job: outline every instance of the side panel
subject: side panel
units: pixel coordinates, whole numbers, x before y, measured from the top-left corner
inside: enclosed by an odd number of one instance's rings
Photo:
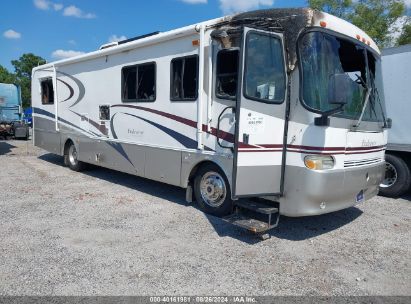
[[[383,52],[382,61],[382,65],[384,92],[387,112],[387,116],[393,120],[392,129],[389,130],[389,136],[388,140],[389,144],[406,144],[411,145],[411,135],[409,131],[411,128],[411,121],[409,118],[411,99],[411,77],[410,73],[411,69],[411,46],[409,45],[394,49],[388,49]]]
[[[35,145],[48,151],[54,153],[61,155],[61,138],[60,133],[56,130],[55,115],[55,104],[42,104],[41,97],[41,87],[40,83],[42,79],[53,78],[53,72],[50,68],[46,70],[38,70],[33,73],[31,90],[32,94],[33,120],[33,133],[34,145]]]

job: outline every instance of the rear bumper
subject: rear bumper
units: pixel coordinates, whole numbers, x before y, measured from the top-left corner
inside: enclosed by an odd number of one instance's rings
[[[364,194],[364,200],[370,199],[377,194],[379,185],[383,179],[385,170],[385,162],[372,165],[339,170],[319,171],[314,171],[300,167],[291,167],[286,169],[284,197],[280,201],[280,213],[287,216],[297,217],[302,216],[317,215],[341,210],[357,204],[357,196],[362,190]]]

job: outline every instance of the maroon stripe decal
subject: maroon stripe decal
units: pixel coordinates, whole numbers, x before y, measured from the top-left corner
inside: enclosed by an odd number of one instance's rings
[[[246,149],[242,150],[239,150],[240,153],[245,152],[253,152],[257,153],[266,152],[281,152],[284,150],[280,149],[261,149],[255,150]]]
[[[350,151],[357,151],[368,150],[372,150],[384,148],[387,146],[385,145],[381,145],[379,146],[362,147],[349,147],[345,150]]]
[[[312,146],[294,145],[287,145],[287,148],[297,149],[304,150],[309,150],[326,151],[345,151],[345,147],[324,147]]]
[[[256,146],[267,148],[283,148],[283,145],[281,144],[263,144],[261,145],[257,144]]]
[[[387,150],[384,148],[382,149],[381,149],[369,151],[354,152],[346,153],[344,153],[348,155],[359,154],[366,154],[379,152]]]
[[[129,105],[114,105],[111,107],[123,107],[136,109],[140,110],[145,111],[159,115],[176,121],[194,128],[197,128],[197,122],[192,120],[188,119],[175,115],[165,112],[153,109],[143,107],[139,106]],[[226,141],[233,143],[235,138],[233,134],[220,130],[218,135],[220,135],[218,137]],[[207,125],[203,124],[202,127],[202,131],[217,137],[217,129],[212,127],[210,132],[208,132],[208,130]]]

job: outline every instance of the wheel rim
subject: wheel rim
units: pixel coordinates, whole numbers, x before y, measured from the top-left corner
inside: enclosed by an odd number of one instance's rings
[[[380,185],[381,188],[387,188],[392,186],[396,182],[398,177],[397,172],[397,171],[393,165],[387,162],[386,161],[385,173],[385,177],[384,179]]]
[[[215,172],[207,172],[202,178],[200,184],[200,191],[203,201],[208,205],[214,208],[221,206],[225,200],[227,192],[225,182],[221,175]]]
[[[77,153],[76,149],[74,145],[71,145],[69,149],[69,161],[71,164],[75,166],[77,163]]]

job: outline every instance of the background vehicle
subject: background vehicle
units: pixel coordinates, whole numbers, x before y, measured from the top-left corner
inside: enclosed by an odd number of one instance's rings
[[[32,127],[32,108],[30,107],[24,110],[23,118],[24,117],[23,119],[25,123],[31,127]]]
[[[188,202],[194,198],[205,212],[224,217],[228,221],[256,232],[272,229],[271,215],[301,216],[322,214],[350,207],[376,195],[384,172],[384,154],[387,138],[384,99],[377,97],[382,85],[379,49],[366,33],[342,19],[311,9],[274,9],[250,12],[216,19],[164,33],[155,33],[105,46],[92,53],[36,67],[32,74],[32,92],[34,124],[34,144],[56,154],[64,155],[66,163],[73,170],[80,171],[86,162],[186,188]],[[259,215],[268,217],[268,222],[261,222]],[[258,214],[252,216],[245,209]]]
[[[391,197],[397,197],[405,193],[410,189],[411,181],[410,164],[411,166],[411,120],[409,116],[411,108],[411,45],[407,45],[399,47],[383,49],[382,60],[385,98],[387,106],[387,116],[393,119],[393,124],[392,128],[388,134],[388,144],[386,154],[386,169],[385,178],[380,187],[380,194]]]
[[[5,137],[12,137],[20,139],[27,139],[29,135],[29,128],[27,124],[22,120],[22,103],[21,96],[20,87],[14,84],[8,84],[0,83],[0,136]]]

